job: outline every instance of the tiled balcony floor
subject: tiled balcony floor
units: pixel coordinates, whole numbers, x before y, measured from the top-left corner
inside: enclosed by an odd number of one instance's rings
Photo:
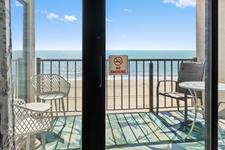
[[[134,150],[141,149],[145,150],[148,149],[156,150],[173,149],[177,150],[188,149],[194,150],[200,149],[204,149],[204,142],[203,138],[204,128],[201,118],[197,123],[196,126],[189,139],[187,139],[184,143],[183,138],[188,132],[190,128],[182,129],[180,123],[183,119],[183,114],[177,111],[173,111],[169,112],[161,112],[158,117],[152,113],[138,113],[116,114],[107,114],[106,123],[106,145],[107,149],[130,149],[128,150],[136,149]],[[81,116],[76,116],[72,117],[67,117],[67,123],[65,127],[63,127],[64,119],[60,117],[55,121],[53,130],[46,133],[47,139],[47,150],[69,150],[80,149],[81,143]],[[189,117],[191,117],[193,113],[189,113]]]

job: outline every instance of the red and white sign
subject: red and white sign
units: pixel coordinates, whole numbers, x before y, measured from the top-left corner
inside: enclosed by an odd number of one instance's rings
[[[128,56],[126,55],[112,55],[110,56],[109,57],[109,75],[127,75],[128,73]]]

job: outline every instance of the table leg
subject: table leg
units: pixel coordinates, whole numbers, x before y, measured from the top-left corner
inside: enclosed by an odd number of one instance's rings
[[[184,122],[187,122],[187,100],[186,98],[184,102],[185,104],[185,110],[184,114],[185,113],[184,115],[185,119],[184,117]]]
[[[31,148],[30,143],[30,135],[27,135],[26,148],[26,150],[30,150],[30,146]]]
[[[195,124],[197,117],[197,100],[198,98],[195,90],[191,91],[190,89],[189,91],[193,98],[192,97],[194,108],[194,113],[195,111],[193,122],[192,120],[192,125],[190,130],[188,134],[185,136],[184,140],[188,138],[192,132],[195,126]]]
[[[46,150],[46,141],[45,132],[43,132],[41,133],[42,143],[42,150]]]
[[[66,125],[66,119],[67,121],[65,110],[66,112],[64,102],[63,98],[61,99],[63,112],[64,118],[64,125]]]

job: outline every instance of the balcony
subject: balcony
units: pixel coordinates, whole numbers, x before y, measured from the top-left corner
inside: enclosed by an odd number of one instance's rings
[[[198,123],[191,135],[186,141],[183,141],[183,137],[188,133],[188,129],[181,128],[180,122],[183,120],[183,113],[176,111],[168,111],[166,112],[161,112],[158,117],[153,113],[148,112],[132,113],[108,113],[106,119],[106,145],[107,149],[155,149],[173,149],[171,148],[183,149],[187,148],[194,149],[204,149],[204,138],[202,133],[204,129],[201,123]],[[53,131],[47,133],[47,142],[46,149],[81,149],[81,115],[76,116],[70,116],[67,118],[67,122],[66,126],[63,126],[64,119],[60,117],[55,120]],[[194,114],[189,113],[190,117]]]
[[[159,115],[155,115],[154,111],[156,107],[156,93],[157,83],[161,80],[177,80],[178,72],[181,62],[186,61],[195,61],[195,58],[191,59],[129,59],[129,71],[128,75],[116,76],[107,76],[106,79],[106,96],[106,146],[108,149],[125,148],[159,148],[163,149],[168,148],[184,148],[188,145],[194,149],[204,149],[204,123],[203,116],[199,114],[197,124],[188,139],[183,139],[191,129],[188,127],[183,127],[181,123],[184,119],[184,115],[183,108],[184,104],[180,103],[181,108],[178,112],[176,100],[169,98],[160,97],[160,111]],[[36,63],[36,74],[57,74],[62,76],[71,83],[71,89],[68,97],[64,99],[67,117],[67,122],[65,126],[63,126],[64,117],[60,117],[62,114],[62,108],[59,103],[53,104],[53,111],[55,115],[54,127],[52,131],[47,132],[47,149],[79,149],[81,146],[81,130],[82,123],[81,119],[82,107],[82,60],[78,59],[43,59],[37,58]],[[172,82],[164,82],[160,90],[163,91],[170,91],[174,90],[176,85]],[[189,109],[188,116],[189,119],[193,118],[194,113],[192,111],[192,101],[188,101],[188,105]],[[18,71],[20,66],[20,59],[13,62],[15,66],[14,75],[20,75],[15,71]],[[19,77],[16,77],[14,82],[18,84],[14,87],[19,87]],[[19,97],[19,88],[15,88],[15,94]]]

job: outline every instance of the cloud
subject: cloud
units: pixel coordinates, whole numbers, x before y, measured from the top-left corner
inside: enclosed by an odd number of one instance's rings
[[[51,20],[58,19],[59,19],[59,16],[57,14],[50,12],[52,13],[47,13],[47,17],[46,15],[47,19]]]
[[[77,21],[77,20],[76,16],[70,15],[64,15],[64,20],[69,22],[73,22]]]
[[[19,2],[16,0],[15,2],[15,6],[20,7],[24,6]]]
[[[124,8],[123,11],[127,13],[130,13],[132,11],[130,9],[126,8]]]
[[[177,7],[180,8],[191,7],[195,7],[196,5],[196,0],[163,0],[163,3],[168,3],[173,4]]]
[[[108,18],[106,18],[106,22],[113,22],[113,20]]]
[[[64,21],[69,22],[74,22],[78,20],[76,16],[72,15],[59,15],[53,12],[50,12],[46,10],[41,10],[37,9],[36,13],[46,16],[47,19],[50,20],[54,20],[64,22]]]

